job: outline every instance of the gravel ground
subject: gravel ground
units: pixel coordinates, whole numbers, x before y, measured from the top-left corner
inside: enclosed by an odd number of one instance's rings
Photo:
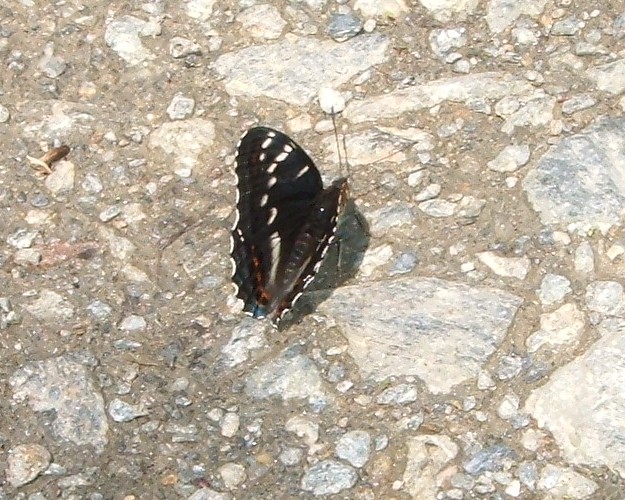
[[[560,0],[360,0],[125,2],[5,0],[0,7],[0,208],[2,212],[0,266],[0,499],[277,498],[431,499],[498,498],[550,499],[625,498],[625,293],[622,282],[625,269],[625,116],[625,3]],[[344,172],[328,111],[334,109],[349,167],[351,205],[319,277],[278,331],[241,313],[230,284],[229,231],[235,216],[234,150],[240,134],[257,123],[285,130],[313,156],[327,183]]]

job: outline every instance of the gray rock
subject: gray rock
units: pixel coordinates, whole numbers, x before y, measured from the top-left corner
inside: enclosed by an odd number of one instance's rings
[[[182,120],[191,117],[193,113],[195,105],[195,99],[178,94],[174,96],[167,109],[167,114],[171,120]]]
[[[384,405],[400,405],[412,403],[417,400],[418,391],[416,386],[412,384],[401,384],[385,389],[376,399],[376,403]]]
[[[237,17],[237,21],[241,23],[243,27],[252,37],[261,39],[270,40],[278,39],[286,25],[286,21],[281,17],[280,12],[275,6],[266,4],[257,4],[249,7],[242,11]]]
[[[419,203],[418,208],[423,212],[428,215],[432,217],[440,218],[449,217],[453,215],[456,210],[457,204],[448,200],[436,199],[432,199]]]
[[[84,363],[92,363],[88,355],[81,359],[76,356],[67,355],[28,364],[14,372],[9,381],[13,394],[13,398],[18,404],[26,401],[34,412],[54,412],[54,417],[49,423],[54,432],[61,440],[73,443],[77,446],[91,445],[100,453],[108,441],[108,427],[103,398],[93,382]]]
[[[480,214],[483,208],[486,204],[486,200],[477,198],[469,195],[464,197],[456,204],[454,215],[457,217],[465,219],[476,219]]]
[[[463,462],[463,467],[466,472],[474,476],[479,475],[486,471],[495,471],[502,470],[505,466],[504,462],[516,459],[516,453],[510,448],[502,444],[498,444],[482,449],[476,453],[467,461]]]
[[[209,488],[200,488],[188,497],[187,500],[232,500],[232,495],[228,493],[224,493],[213,490]]]
[[[467,34],[465,28],[455,28],[451,29],[435,29],[430,32],[429,37],[430,46],[435,55],[440,58],[443,58],[453,49],[461,48],[465,46],[467,42]]]
[[[524,15],[536,18],[542,13],[544,8],[548,0],[526,0],[522,1],[512,0],[493,0],[489,3],[488,12],[485,18],[492,33],[500,33],[513,24],[520,16]]]
[[[354,9],[361,11],[362,15],[369,17],[387,17],[397,18],[401,16],[403,12],[408,12],[408,8],[403,0],[356,0],[354,4]]]
[[[552,496],[556,498],[579,499],[584,499],[589,497],[598,489],[598,485],[593,481],[580,474],[571,468],[561,467],[549,464],[542,469],[537,486],[538,490],[546,491]]]
[[[522,301],[518,297],[496,289],[476,287],[437,279],[402,278],[396,280],[347,286],[335,290],[332,296],[318,306],[318,311],[330,315],[337,321],[350,344],[349,352],[365,377],[381,380],[387,377],[415,375],[421,377],[433,393],[446,393],[456,384],[476,376],[482,365],[503,339],[513,317]],[[396,356],[397,351],[403,353],[401,357]]]
[[[494,171],[501,172],[513,172],[517,170],[528,162],[530,157],[530,150],[528,145],[511,145],[506,147],[498,154],[496,158],[487,163],[488,168]]]
[[[591,245],[588,241],[584,241],[575,249],[574,260],[574,265],[576,271],[585,275],[591,275],[594,271],[594,252]]]
[[[28,230],[24,228],[18,228],[15,232],[11,234],[7,237],[6,242],[13,247],[17,249],[23,249],[32,247],[35,240],[39,235],[39,230]]]
[[[508,116],[501,129],[505,133],[511,135],[517,127],[540,127],[548,125],[552,122],[553,118],[554,108],[556,104],[556,98],[536,92],[536,95],[526,100],[519,110]]]
[[[151,149],[160,148],[168,154],[172,155],[174,168],[192,168],[198,163],[198,158],[202,151],[212,145],[215,137],[215,128],[212,122],[201,118],[192,118],[188,119],[165,123],[151,133],[148,144]]]
[[[4,106],[0,104],[0,123],[7,123],[10,117],[10,111]]]
[[[319,440],[319,424],[306,417],[300,415],[296,415],[288,420],[285,425],[285,430],[296,434],[307,446],[311,447]]]
[[[622,391],[622,381],[625,374],[625,359],[622,355],[625,350],[625,337],[621,334],[625,328],[625,320],[618,318],[607,318],[596,327],[600,337],[585,353],[554,372],[546,384],[533,391],[527,400],[525,408],[537,420],[539,427],[547,429],[552,433],[566,460],[574,464],[597,467],[606,466],[623,476],[625,472],[625,463],[622,458],[625,453],[625,431],[620,423],[625,417],[625,398]]]
[[[625,90],[625,59],[620,59],[613,62],[594,67],[587,70],[586,74],[595,84],[599,90],[605,91],[615,95],[622,94]]]
[[[115,422],[128,422],[140,417],[148,415],[150,413],[139,406],[129,404],[122,400],[118,399],[114,399],[109,403],[108,410],[109,414]]]
[[[310,398],[320,395],[322,387],[322,381],[320,373],[312,361],[306,356],[285,351],[277,358],[259,367],[247,378],[245,390],[248,395],[257,399],[263,399],[278,395],[283,399],[294,399]]]
[[[225,87],[229,95],[255,97],[263,96],[281,100],[296,105],[307,105],[315,96],[321,85],[328,85],[334,88],[338,87],[363,70],[386,60],[389,41],[381,35],[372,34],[360,36],[341,44],[333,42],[321,42],[308,38],[301,38],[294,41],[284,40],[276,43],[250,47],[220,56],[215,63],[215,70],[225,78]]]
[[[339,440],[336,445],[336,455],[340,458],[347,461],[353,466],[357,468],[361,468],[368,462],[371,451],[371,437],[368,432],[360,430],[346,432]]]
[[[424,109],[431,108],[445,101],[460,102],[471,102],[477,99],[500,99],[505,96],[530,94],[534,91],[528,81],[511,78],[508,74],[493,72],[459,76],[437,80],[418,85],[391,91],[377,96],[369,97],[359,101],[353,101],[347,106],[344,116],[352,122],[357,123],[368,121],[377,121],[383,118],[394,118],[408,112],[414,112]]]
[[[625,295],[623,285],[615,281],[596,281],[588,285],[586,289],[585,301],[588,308],[603,315],[625,316]]]
[[[334,460],[328,459],[320,462],[307,469],[304,474],[301,481],[301,489],[310,492],[316,496],[329,495],[336,494],[353,487],[356,483],[358,475],[355,469],[348,465],[343,464]]]
[[[74,309],[59,293],[49,290],[41,290],[37,299],[25,306],[27,311],[41,321],[55,323],[60,323],[71,319],[74,315]]]
[[[407,439],[408,452],[407,462],[403,477],[405,488],[412,498],[435,499],[439,488],[436,477],[459,452],[459,448],[450,437],[443,435],[423,435]]]
[[[499,276],[514,278],[521,280],[525,279],[530,267],[530,261],[528,257],[502,257],[491,251],[481,252],[476,254],[476,257],[493,272]]]
[[[230,490],[235,489],[242,485],[247,480],[247,476],[244,465],[232,462],[230,462],[221,466],[218,470],[225,487]]]
[[[566,100],[562,105],[562,111],[565,115],[569,115],[579,111],[593,107],[597,102],[593,96],[589,94],[580,94],[572,97]]]
[[[578,19],[573,16],[559,20],[554,23],[551,28],[551,35],[558,36],[572,36],[578,33],[584,23],[579,21]]]
[[[206,21],[210,18],[216,0],[190,0],[184,4],[185,9],[188,16],[201,22]]]
[[[123,59],[130,66],[134,66],[146,61],[153,60],[156,56],[143,46],[140,39],[140,36],[148,23],[136,17],[125,15],[110,21],[106,28],[104,37],[105,43]]]
[[[49,466],[51,459],[51,454],[47,449],[38,444],[23,444],[10,449],[6,461],[7,468],[6,473],[6,479],[11,486],[15,488],[26,484],[37,478]]]
[[[278,458],[281,463],[286,466],[294,466],[298,464],[302,461],[303,457],[303,450],[299,448],[292,447],[288,447],[281,451]]]
[[[234,328],[230,339],[222,348],[218,363],[221,367],[232,368],[242,363],[248,359],[250,351],[261,348],[267,344],[265,333],[266,325],[251,318],[244,318],[239,325]]]
[[[144,331],[147,327],[147,323],[144,317],[136,315],[130,315],[124,318],[123,318],[119,326],[120,329],[126,331],[130,332],[135,331]]]
[[[559,302],[563,300],[565,296],[572,292],[571,283],[565,276],[557,275],[549,273],[543,277],[538,294],[541,304],[548,306]]]
[[[173,37],[169,43],[169,52],[172,57],[176,59],[186,57],[192,55],[201,55],[202,53],[201,47],[196,43],[192,41],[182,37]]]
[[[414,219],[414,215],[410,207],[402,203],[397,203],[383,207],[367,215],[370,221],[370,232],[374,235],[382,235],[390,229],[396,227],[412,223]]]
[[[69,191],[70,191],[74,188],[75,172],[75,168],[73,163],[69,161],[61,161],[56,163],[51,174],[47,176],[44,182],[46,188],[50,190],[51,193],[55,195]]]
[[[523,368],[523,358],[515,355],[510,355],[508,356],[503,356],[496,370],[496,374],[499,380],[509,380],[515,377],[520,374]]]
[[[338,42],[343,42],[358,35],[363,30],[363,21],[357,16],[351,12],[345,14],[335,13],[331,16],[327,31],[331,38]]]
[[[108,207],[101,211],[98,217],[103,222],[109,222],[121,214],[122,208],[120,205],[113,205]]]
[[[66,71],[67,63],[60,57],[54,55],[54,42],[48,42],[43,51],[43,57],[39,60],[38,67],[48,78],[56,78],[62,75]]]

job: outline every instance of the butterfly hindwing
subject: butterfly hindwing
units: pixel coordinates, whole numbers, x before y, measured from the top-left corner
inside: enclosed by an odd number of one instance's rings
[[[244,311],[258,318],[269,316],[276,324],[309,283],[316,272],[334,235],[338,214],[344,202],[348,184],[343,178],[324,190],[319,172],[306,152],[287,136],[278,131],[265,127],[254,127],[244,134],[237,147],[235,171],[237,176],[237,218],[232,233],[233,281],[237,288],[237,297],[244,301]]]

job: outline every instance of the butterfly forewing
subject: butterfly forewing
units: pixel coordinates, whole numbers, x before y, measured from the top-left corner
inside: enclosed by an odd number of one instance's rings
[[[232,234],[233,281],[237,288],[237,296],[245,302],[244,310],[255,317],[270,316],[276,324],[312,279],[334,235],[338,213],[344,201],[347,185],[344,179],[324,190],[319,172],[310,158],[294,141],[278,131],[264,127],[255,127],[245,133],[237,148],[235,171],[237,175],[237,218]]]

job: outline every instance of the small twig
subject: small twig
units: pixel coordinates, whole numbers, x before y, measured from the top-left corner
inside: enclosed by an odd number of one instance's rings
[[[53,148],[47,152],[40,158],[35,158],[27,155],[26,159],[30,162],[32,167],[40,173],[44,175],[50,175],[52,172],[52,164],[62,159],[69,154],[70,150],[69,146],[63,144],[62,146]]]

